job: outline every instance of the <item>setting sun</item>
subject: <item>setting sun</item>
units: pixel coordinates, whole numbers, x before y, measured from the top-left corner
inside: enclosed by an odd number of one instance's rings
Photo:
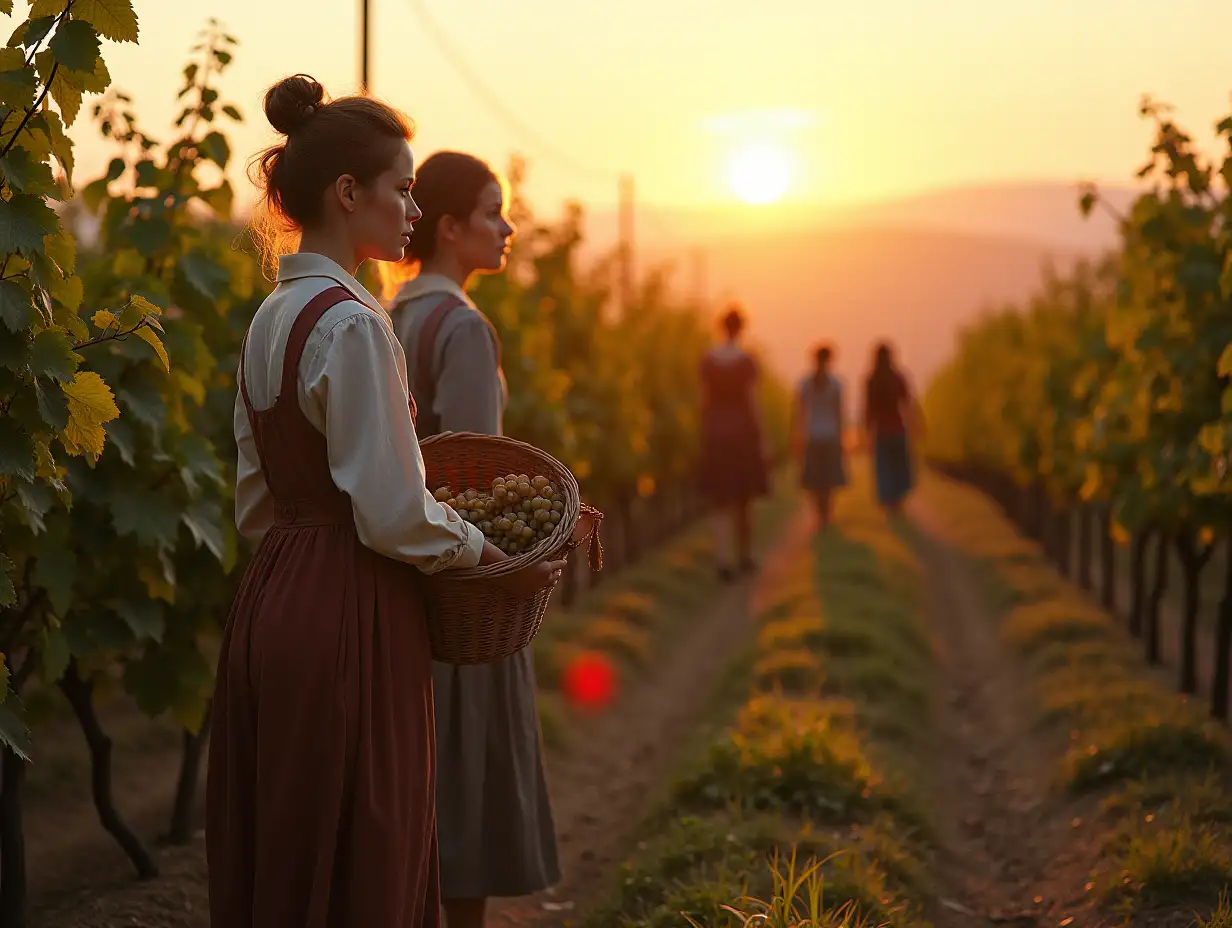
[[[782,198],[791,186],[792,176],[792,166],[791,159],[786,151],[777,145],[759,143],[746,146],[736,151],[729,163],[728,181],[735,194],[746,203],[756,205],[772,203]]]

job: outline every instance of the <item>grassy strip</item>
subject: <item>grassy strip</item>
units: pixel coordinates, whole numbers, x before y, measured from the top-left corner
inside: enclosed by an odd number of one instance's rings
[[[930,890],[921,864],[931,831],[908,775],[927,724],[931,655],[921,608],[923,589],[918,564],[868,501],[868,492],[858,487],[841,498],[836,529],[793,554],[759,615],[760,628],[753,653],[737,660],[735,670],[743,670],[742,705],[727,687],[719,701],[735,701],[733,721],[683,769],[643,826],[640,853],[621,867],[610,900],[587,916],[585,928],[684,925],[683,915],[703,925],[742,925],[740,910],[760,911],[777,924],[808,922],[813,926],[923,925],[922,905]]]
[[[1232,926],[1232,910],[1220,895],[1232,882],[1232,742],[1226,729],[1209,720],[1204,711],[1155,678],[1124,633],[1105,612],[1056,573],[1033,544],[1023,539],[988,499],[971,489],[930,473],[922,486],[936,516],[945,521],[949,538],[983,565],[991,599],[1002,607],[1004,640],[1021,656],[1035,688],[1041,725],[1066,740],[1057,767],[1057,789],[1100,797],[1101,824],[1106,831],[1101,858],[1090,877],[1097,907],[1145,923],[1144,919],[1182,917],[1190,924]]]
[[[673,634],[689,618],[696,616],[721,588],[716,584],[713,528],[709,520],[702,520],[619,574],[582,595],[570,608],[550,612],[532,646],[536,670],[540,722],[546,744],[555,749],[567,749],[572,720],[561,687],[563,669],[581,652],[604,654],[614,665],[621,679],[632,679],[649,667],[656,651],[669,644]],[[795,496],[787,475],[780,473],[770,500],[758,509],[754,527],[754,546],[762,549],[780,531]]]

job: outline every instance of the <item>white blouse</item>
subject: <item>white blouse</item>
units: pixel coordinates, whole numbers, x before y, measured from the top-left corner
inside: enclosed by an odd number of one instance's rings
[[[320,254],[298,253],[280,257],[276,288],[255,313],[247,338],[243,365],[248,394],[256,411],[273,406],[281,380],[283,356],[295,318],[316,294],[340,284],[356,298],[335,305],[322,316],[307,339],[297,376],[297,403],[311,425],[327,437],[330,472],[337,487],[350,496],[359,541],[379,554],[414,565],[425,573],[477,565],[485,542],[481,531],[435,500],[426,486],[425,467],[408,406],[408,384],[404,352],[380,303],[334,261]],[[242,396],[238,390],[233,419],[238,452],[235,510],[238,532],[253,542],[259,541],[275,520],[274,500],[264,479]]]

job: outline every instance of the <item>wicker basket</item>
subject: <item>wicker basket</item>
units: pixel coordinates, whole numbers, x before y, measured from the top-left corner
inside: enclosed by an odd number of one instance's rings
[[[552,534],[525,551],[497,564],[441,571],[425,577],[427,623],[433,660],[458,665],[489,663],[503,659],[526,647],[538,632],[555,584],[542,588],[532,599],[517,598],[499,580],[544,559],[562,559],[586,541],[590,542],[590,564],[593,570],[602,568],[602,551],[597,531],[603,514],[581,503],[579,487],[572,473],[559,460],[527,443],[505,437],[449,431],[426,438],[421,443],[429,488],[448,486],[456,490],[467,488],[486,489],[496,478],[511,474],[542,475],[550,480],[561,496],[565,509]]]

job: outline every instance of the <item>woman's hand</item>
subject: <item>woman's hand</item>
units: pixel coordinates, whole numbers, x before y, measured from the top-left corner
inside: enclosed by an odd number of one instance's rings
[[[520,598],[527,598],[536,594],[541,590],[558,582],[562,575],[567,561],[563,560],[553,561],[541,561],[500,577],[497,581],[514,595]]]
[[[498,582],[516,596],[523,598],[532,596],[542,589],[559,581],[566,564],[566,560],[550,561],[544,560],[498,578]],[[494,564],[509,559],[508,555],[489,541],[485,541],[479,564],[484,565]]]

